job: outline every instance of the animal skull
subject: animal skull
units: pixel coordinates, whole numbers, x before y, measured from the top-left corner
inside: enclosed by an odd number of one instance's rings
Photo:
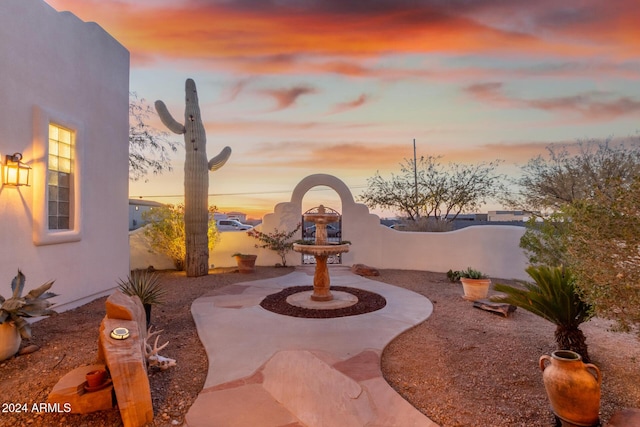
[[[144,346],[145,356],[147,360],[149,367],[155,366],[162,370],[165,370],[171,367],[176,366],[176,360],[159,355],[158,352],[163,349],[168,345],[168,341],[164,344],[158,347],[159,333],[163,331],[161,330],[152,333],[152,327],[149,327],[148,331],[147,336],[144,340]],[[153,347],[153,348],[148,344],[147,340],[154,335],[156,335],[155,341]]]

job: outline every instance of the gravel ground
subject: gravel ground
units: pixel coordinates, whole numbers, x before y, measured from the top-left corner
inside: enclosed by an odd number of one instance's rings
[[[554,332],[555,325],[519,308],[508,318],[475,308],[462,298],[462,284],[449,282],[445,274],[413,271],[381,270],[381,276],[372,279],[404,287],[426,296],[434,305],[434,311],[428,320],[399,336],[386,347],[382,359],[383,374],[392,387],[417,408],[443,427],[466,426],[512,427],[516,426],[539,427],[556,425],[548,403],[539,366],[539,357],[555,350]],[[601,422],[603,426],[616,411],[626,407],[640,408],[640,345],[636,336],[608,331],[609,323],[600,319],[593,319],[580,327],[586,335],[592,361],[602,372]],[[514,282],[496,279],[492,281],[511,284]]]
[[[424,295],[434,302],[434,313],[427,321],[402,334],[386,348],[382,361],[385,378],[399,393],[420,410],[442,426],[552,426],[554,421],[547,402],[538,365],[538,357],[554,350],[553,325],[519,309],[508,319],[473,308],[470,302],[463,300],[461,285],[449,283],[444,274],[411,271],[381,270],[381,276],[372,279],[404,287]],[[99,324],[104,315],[104,297],[78,308],[33,324],[33,339],[23,345],[36,344],[41,348],[34,353],[16,357],[0,363],[0,410],[12,403],[28,406],[28,412],[0,412],[0,426],[97,426],[114,427],[122,425],[117,409],[84,415],[32,412],[32,404],[43,402],[59,378],[74,368],[95,362]],[[152,324],[163,331],[160,340],[171,342],[162,355],[176,359],[179,365],[167,371],[151,371],[149,376],[154,410],[153,427],[179,425],[203,386],[208,366],[205,352],[198,338],[190,310],[192,301],[202,295],[231,283],[279,276],[291,272],[290,268],[258,267],[256,273],[249,275],[235,273],[229,270],[213,270],[209,276],[187,279],[182,272],[163,272],[160,277],[169,290],[170,303],[153,308]],[[606,322],[596,319],[584,325],[592,360],[603,372],[602,420],[606,421],[616,410],[626,407],[640,407],[640,351],[637,338],[627,335],[608,332]]]

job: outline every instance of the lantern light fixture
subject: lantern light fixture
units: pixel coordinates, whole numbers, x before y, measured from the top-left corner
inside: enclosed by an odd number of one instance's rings
[[[31,167],[21,161],[23,157],[21,153],[15,153],[12,155],[6,155],[5,159],[5,163],[3,167],[3,184],[11,186],[30,186],[30,175]]]

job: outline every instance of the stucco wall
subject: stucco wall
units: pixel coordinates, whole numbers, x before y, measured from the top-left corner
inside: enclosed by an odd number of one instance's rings
[[[342,202],[342,231],[344,240],[349,240],[352,244],[348,253],[343,254],[343,262],[346,266],[361,263],[380,268],[435,271],[443,272],[471,267],[493,277],[526,279],[526,259],[519,245],[519,239],[525,231],[523,227],[500,225],[473,226],[451,232],[439,233],[409,232],[397,231],[381,225],[378,216],[371,214],[366,206],[355,202],[347,186],[337,178],[329,175],[318,174],[306,177],[296,186],[289,202],[276,204],[273,213],[265,215],[262,225],[255,227],[265,232],[294,229],[301,219],[302,200],[307,191],[318,185],[331,187],[339,194]],[[247,236],[245,232],[223,232],[221,240],[210,254],[210,263],[218,267],[235,265],[231,255],[236,252],[258,254],[257,265],[273,265],[281,260],[273,251],[255,248],[256,240]],[[144,246],[139,236],[132,237],[132,268],[146,268],[149,264],[159,269],[158,265],[167,265],[162,256],[146,254],[143,259],[138,256],[141,252],[140,248]],[[287,258],[288,265],[300,265],[301,255],[292,251]]]
[[[0,187],[0,235],[5,240],[0,246],[0,294],[7,296],[10,282],[19,267],[27,277],[27,290],[51,279],[57,280],[52,290],[61,295],[55,299],[62,311],[111,290],[119,277],[126,277],[129,263],[127,234],[129,54],[127,50],[95,23],[85,23],[70,13],[56,11],[41,0],[3,0],[0,4],[0,62],[2,69],[0,76],[0,155],[22,152],[24,161],[32,166],[32,187]],[[38,239],[38,230],[46,230],[42,223],[46,212],[46,168],[46,131],[47,119],[77,131],[77,177],[79,227],[70,238]]]

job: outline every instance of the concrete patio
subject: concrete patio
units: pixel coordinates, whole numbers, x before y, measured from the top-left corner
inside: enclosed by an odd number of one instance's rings
[[[263,297],[291,286],[309,286],[313,280],[313,267],[299,267],[291,274],[276,278],[230,285],[194,301],[192,311],[200,338],[208,354],[209,368],[204,388],[187,414],[185,424],[191,427],[303,427],[330,426],[351,427],[373,426],[432,427],[436,425],[397,394],[384,380],[380,368],[380,357],[385,346],[397,335],[428,318],[434,308],[429,300],[408,290],[374,281],[352,274],[347,267],[331,266],[331,285],[354,287],[378,293],[386,298],[388,304],[381,310],[361,315],[330,319],[307,319],[279,315],[263,309],[259,304]]]

